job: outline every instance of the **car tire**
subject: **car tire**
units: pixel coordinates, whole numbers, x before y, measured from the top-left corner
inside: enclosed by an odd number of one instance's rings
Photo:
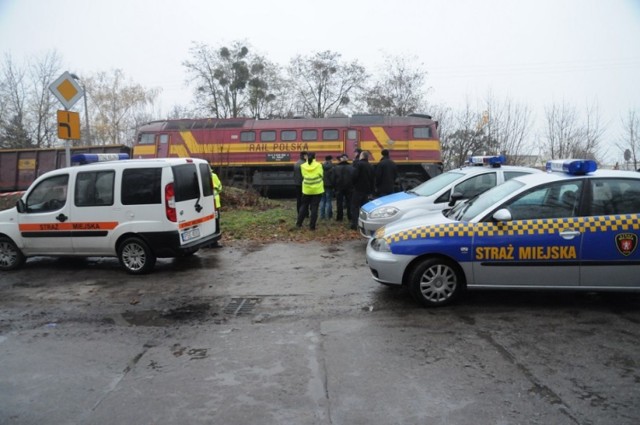
[[[408,286],[409,291],[414,299],[423,305],[429,307],[433,307],[442,306],[450,303],[457,298],[462,291],[464,286],[464,281],[463,276],[456,264],[444,258],[433,257],[423,260],[414,267],[409,277]]]
[[[124,240],[119,246],[117,251],[120,264],[125,268],[128,273],[133,274],[143,274],[148,273],[155,267],[156,257],[145,241],[137,237],[131,237]]]
[[[24,264],[26,260],[26,258],[22,252],[10,238],[6,237],[0,237],[0,270],[5,271],[13,270],[18,268]]]

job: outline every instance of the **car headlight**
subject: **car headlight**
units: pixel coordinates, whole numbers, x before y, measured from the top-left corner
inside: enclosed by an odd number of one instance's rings
[[[399,209],[395,207],[388,206],[386,207],[381,207],[374,210],[369,214],[369,217],[373,219],[387,218],[392,217],[398,213]]]
[[[391,252],[390,247],[386,240],[383,238],[376,238],[371,241],[371,248],[376,251],[381,252]]]

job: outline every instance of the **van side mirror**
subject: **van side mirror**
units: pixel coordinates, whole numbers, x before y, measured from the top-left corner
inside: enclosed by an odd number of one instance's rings
[[[21,199],[19,199],[16,203],[16,208],[19,214],[20,213],[25,213],[26,211],[26,206],[23,200]]]
[[[450,195],[450,200],[448,204],[451,208],[452,207],[460,200],[464,198],[464,196],[462,193],[458,192],[453,192],[451,196]]]

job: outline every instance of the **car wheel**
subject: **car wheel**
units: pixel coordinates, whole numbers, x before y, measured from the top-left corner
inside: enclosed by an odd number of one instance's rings
[[[26,260],[26,258],[20,250],[15,244],[12,240],[6,237],[0,237],[0,270],[6,271],[13,270],[23,265]]]
[[[141,239],[134,236],[123,241],[118,248],[118,258],[122,266],[131,274],[144,274],[150,272],[155,265],[156,260],[155,256],[147,244]]]
[[[428,258],[420,263],[413,269],[408,284],[409,290],[413,298],[423,305],[432,307],[445,305],[453,301],[460,293],[464,285],[462,276],[457,267],[451,262],[442,258]]]

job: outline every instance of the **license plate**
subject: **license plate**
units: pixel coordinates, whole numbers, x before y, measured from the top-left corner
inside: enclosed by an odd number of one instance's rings
[[[187,242],[196,238],[200,237],[200,231],[198,227],[187,230],[181,234],[181,237],[183,242]]]

